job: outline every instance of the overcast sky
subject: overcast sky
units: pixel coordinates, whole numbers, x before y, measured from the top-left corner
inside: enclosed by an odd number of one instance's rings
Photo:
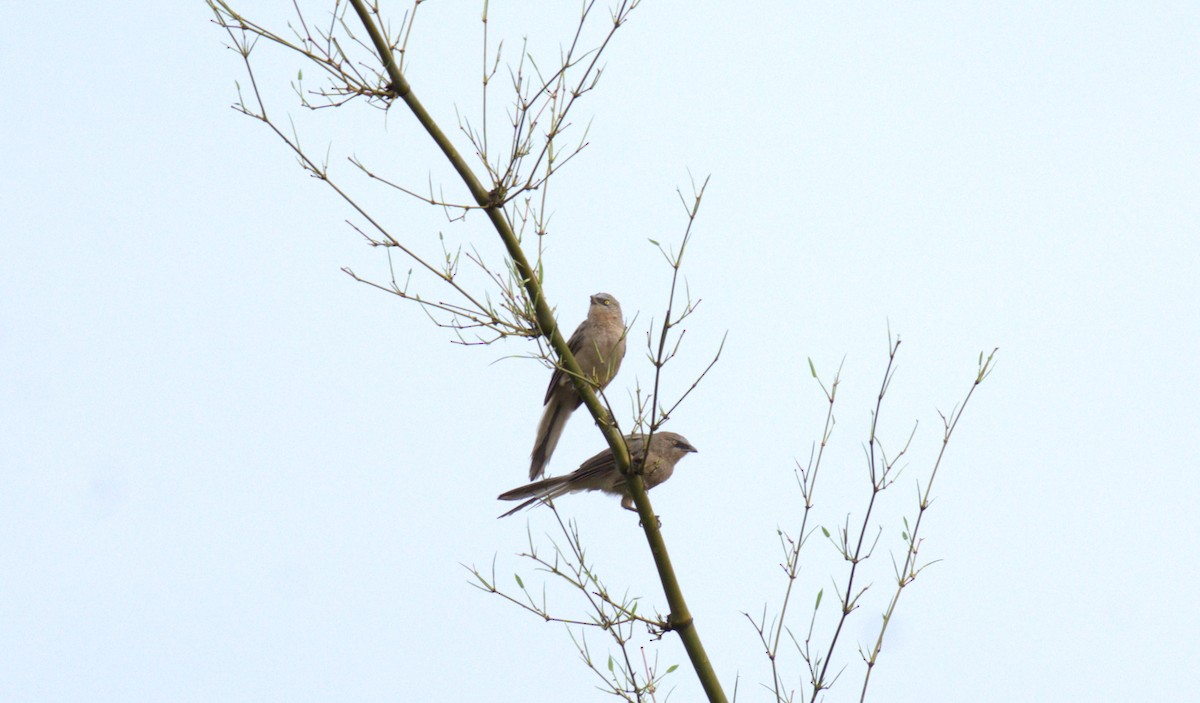
[[[814,519],[830,529],[862,520],[867,488],[862,450],[892,331],[903,339],[880,436],[896,448],[917,428],[903,476],[878,505],[879,548],[864,568],[869,588],[834,657],[846,669],[826,700],[857,700],[863,668],[856,648],[874,642],[906,516],[940,446],[940,420],[970,389],[980,352],[999,347],[997,367],[971,401],[936,478],[921,555],[935,563],[904,594],[871,682],[876,701],[1196,701],[1198,426],[1200,319],[1200,7],[1194,3],[692,3],[646,0],[608,47],[601,83],[576,106],[574,133],[589,125],[588,145],[550,188],[545,291],[569,330],[584,316],[590,293],[613,293],[632,323],[628,356],[608,395],[628,425],[630,393],[652,381],[644,334],[662,315],[671,273],[648,240],[677,245],[687,224],[675,190],[711,175],[683,271],[699,307],[663,384],[669,396],[682,393],[728,335],[722,359],[667,425],[699,447],[651,497],[692,613],[728,694],[766,702],[769,667],[744,613],[778,608],[784,588],[776,529],[796,530],[803,506],[792,474],[820,434],[826,406],[808,359],[827,383],[842,365],[842,385]],[[550,582],[515,554],[557,532],[545,507],[499,521],[496,494],[523,483],[548,375],[526,340],[463,348],[415,306],[350,279],[341,268],[386,281],[389,261],[346,224],[363,222],[261,125],[229,109],[247,75],[203,3],[12,3],[5,11],[0,302],[0,701],[606,701],[564,630],[470,587],[466,564],[495,569],[504,588]],[[318,71],[264,44],[253,54],[272,115],[288,126],[404,241],[428,255],[461,243],[500,263],[503,249],[482,216],[450,224],[442,212],[358,178],[344,157],[353,153],[400,183],[465,201],[463,187],[401,105],[388,114],[359,103],[314,114],[298,106],[289,82],[319,87]],[[409,80],[434,117],[465,148],[455,117],[480,118],[481,3],[424,2],[409,47]],[[596,494],[560,500],[612,591],[642,597],[642,611],[667,610],[637,518]],[[500,130],[522,38],[546,67],[572,35],[577,5],[491,2],[491,51],[504,39],[501,71],[489,97],[492,129]],[[815,640],[828,640],[845,566],[819,537],[807,546],[793,625],[802,631],[818,590],[825,589]],[[702,696],[677,637],[649,644],[679,702]],[[569,423],[550,472],[568,472],[603,444],[581,415]],[[280,29],[289,4],[247,0],[234,6]],[[560,615],[585,616],[576,593],[547,587]],[[788,682],[806,682],[793,650],[785,650]],[[595,632],[587,641],[602,661],[609,643]],[[431,279],[414,280],[421,293],[443,295]],[[303,1],[314,19],[329,5]]]

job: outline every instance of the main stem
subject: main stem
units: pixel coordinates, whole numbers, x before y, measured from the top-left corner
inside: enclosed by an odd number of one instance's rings
[[[559,330],[540,283],[504,213],[502,203],[488,192],[447,137],[417,98],[397,65],[387,42],[380,32],[362,0],[349,0],[370,36],[391,80],[391,87],[437,144],[466,185],[475,201],[486,214],[500,236],[533,305],[539,328],[549,341],[587,408],[598,424],[615,457],[619,470],[628,477],[627,483],[636,507],[670,607],[670,624],[680,637],[709,700],[713,703],[726,703],[726,698],[702,644],[676,577],[655,515],[640,475],[630,475],[630,457],[624,440],[597,397]]]

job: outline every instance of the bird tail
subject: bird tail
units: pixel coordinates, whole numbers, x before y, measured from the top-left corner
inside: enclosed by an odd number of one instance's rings
[[[513,489],[498,496],[499,500],[511,501],[515,500],[528,499],[513,509],[498,517],[506,517],[546,499],[554,498],[570,492],[570,484],[571,474],[562,476],[548,478]]]
[[[531,454],[530,480],[536,479],[542,475],[553,453],[572,411],[561,401],[561,394],[556,393],[551,396],[545,408],[539,424],[533,450]]]

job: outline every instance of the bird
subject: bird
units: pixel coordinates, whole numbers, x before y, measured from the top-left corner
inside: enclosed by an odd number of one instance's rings
[[[544,479],[508,491],[499,495],[498,500],[514,501],[528,499],[499,517],[507,517],[539,502],[576,492],[597,490],[622,497],[621,506],[628,510],[635,510],[632,497],[627,489],[625,476],[620,473],[611,448],[607,448],[582,463],[576,471],[566,475]],[[672,475],[675,466],[685,455],[699,451],[680,434],[665,431],[651,434],[648,455],[645,450],[646,436],[642,434],[625,435],[625,440],[629,450],[633,469],[640,472],[647,490],[665,482]]]
[[[568,341],[568,346],[587,379],[601,390],[611,382],[618,372],[626,350],[626,332],[620,305],[613,295],[601,292],[591,296],[587,318],[578,327]],[[543,475],[569,417],[583,403],[568,374],[556,364],[544,398],[544,407],[531,454],[530,481]]]

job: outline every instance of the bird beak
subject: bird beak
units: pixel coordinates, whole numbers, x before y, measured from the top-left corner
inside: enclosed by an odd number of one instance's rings
[[[697,449],[693,446],[689,444],[688,444],[685,451],[693,453],[698,453],[698,449]]]

